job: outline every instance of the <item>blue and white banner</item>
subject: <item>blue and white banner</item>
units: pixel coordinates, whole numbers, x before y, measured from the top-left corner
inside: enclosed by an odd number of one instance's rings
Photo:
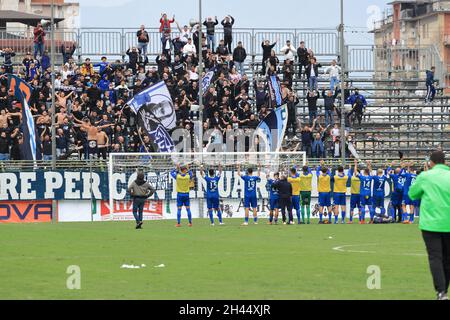
[[[257,128],[256,132],[262,141],[260,141],[265,148],[265,150],[260,151],[267,152],[276,152],[280,151],[287,126],[288,118],[287,105],[284,106],[277,108],[264,118]]]
[[[36,134],[36,130],[34,120],[28,103],[33,89],[27,83],[16,76],[12,75],[8,75],[9,89],[13,91],[15,98],[21,103],[22,109],[22,120],[21,131],[23,135],[23,143],[21,147],[23,156],[23,160],[42,160],[41,149],[41,142],[39,138]]]
[[[127,103],[137,115],[137,124],[140,133],[149,137],[151,142],[156,144],[159,152],[173,152],[175,148],[174,143],[169,133],[169,131],[176,127],[176,115],[172,99],[167,87],[164,82],[159,82],[136,95]]]
[[[268,77],[269,90],[270,98],[270,103],[271,103],[270,107],[275,108],[276,108],[282,105],[282,99],[280,82],[279,78],[275,75]]]
[[[214,76],[214,71],[210,71],[206,73],[202,80],[202,90],[203,94],[205,94],[209,88],[211,84],[212,80]]]

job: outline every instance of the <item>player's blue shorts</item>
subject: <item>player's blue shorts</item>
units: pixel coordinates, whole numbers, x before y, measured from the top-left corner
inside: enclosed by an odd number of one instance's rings
[[[394,191],[391,196],[391,201],[393,206],[398,206],[402,204],[402,199],[403,193],[395,191]]]
[[[384,208],[384,203],[385,197],[382,195],[374,195],[373,199],[374,203],[374,206],[377,208]]]
[[[360,195],[360,203],[361,207],[369,206],[372,205],[372,197],[369,195]]]
[[[277,197],[272,197],[274,198],[270,198],[269,203],[269,209],[272,211],[276,209],[279,209],[279,198]]]
[[[407,205],[413,205],[413,201],[409,198],[408,194],[403,194],[402,199],[402,204]]]
[[[292,196],[292,205],[293,209],[298,210],[300,210],[300,196]]]
[[[334,205],[339,206],[345,206],[346,204],[346,194],[344,193],[334,193],[333,197],[334,203]]]
[[[257,208],[257,197],[255,196],[245,196],[244,199],[244,208]]]
[[[177,207],[181,207],[185,206],[186,207],[190,207],[190,202],[189,193],[178,193],[177,196]]]
[[[207,202],[207,207],[209,210],[214,209],[219,209],[219,197],[217,196],[213,197],[208,197],[206,198]]]
[[[350,200],[350,205],[351,209],[359,208],[361,207],[360,202],[360,195],[358,194],[352,194]]]
[[[319,193],[319,206],[324,207],[330,207],[331,205],[331,194],[329,192],[325,192],[323,193]]]

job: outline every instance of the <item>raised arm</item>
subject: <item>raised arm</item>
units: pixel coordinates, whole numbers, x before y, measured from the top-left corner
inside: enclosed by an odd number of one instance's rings
[[[242,177],[241,168],[239,163],[237,166],[237,173],[239,177]]]
[[[354,161],[354,167],[353,176],[357,177],[358,176],[357,172],[358,168],[358,161],[356,158]]]

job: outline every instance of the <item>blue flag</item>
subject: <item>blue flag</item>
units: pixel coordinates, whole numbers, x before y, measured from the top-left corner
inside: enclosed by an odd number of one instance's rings
[[[265,152],[277,152],[280,150],[287,126],[288,116],[287,105],[278,108],[273,111],[264,118],[257,128],[256,131],[265,146],[265,150],[259,150]]]
[[[269,90],[271,107],[275,109],[276,108],[282,105],[282,101],[281,88],[279,78],[275,75],[268,77]]]
[[[149,137],[151,142],[158,146],[158,152],[173,152],[175,148],[173,140],[169,133],[169,132],[176,127],[176,116],[173,102],[167,87],[163,81],[149,87],[135,96],[127,103],[137,115],[137,123],[139,131],[140,132]]]
[[[23,136],[23,143],[21,147],[23,158],[22,160],[42,160],[41,147],[41,142],[36,132],[33,116],[29,107],[29,101],[33,89],[26,82],[14,75],[9,75],[8,78],[9,86],[8,84],[9,89],[13,91],[15,98],[21,103],[22,109],[22,120],[21,129]]]

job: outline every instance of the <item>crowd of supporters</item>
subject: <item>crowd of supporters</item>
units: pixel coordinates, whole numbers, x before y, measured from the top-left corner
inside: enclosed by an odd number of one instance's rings
[[[203,21],[203,36],[200,40],[198,24],[182,25],[172,17],[162,14],[160,21],[161,40],[159,54],[153,63],[148,57],[150,37],[143,24],[136,34],[136,46],[129,48],[126,61],[109,61],[105,56],[96,65],[87,58],[80,66],[73,57],[76,47],[76,43],[63,43],[61,49],[63,64],[57,66],[55,85],[56,93],[56,143],[57,157],[61,159],[71,157],[88,158],[88,141],[97,140],[98,158],[105,158],[109,152],[131,152],[154,151],[154,146],[148,138],[141,138],[137,128],[135,115],[126,104],[128,100],[149,86],[162,80],[166,83],[174,103],[178,128],[184,128],[193,132],[195,123],[199,118],[198,108],[192,107],[199,105],[199,56],[203,58],[203,76],[210,71],[214,72],[213,82],[203,96],[203,128],[219,130],[224,133],[230,129],[255,129],[263,118],[269,114],[273,107],[270,102],[266,77],[276,75],[281,81],[281,96],[289,111],[288,148],[307,151],[309,157],[340,157],[339,143],[352,141],[348,133],[343,140],[338,124],[341,113],[338,108],[340,96],[339,83],[340,69],[336,61],[332,61],[325,69],[318,63],[313,51],[302,41],[297,48],[288,40],[278,53],[274,50],[276,43],[265,41],[261,44],[263,52],[262,64],[256,75],[250,80],[246,72],[249,65],[247,51],[241,42],[235,42],[233,38],[234,17],[226,16],[220,22],[224,31],[224,39],[217,39],[216,28],[219,24],[217,17],[210,17]],[[14,50],[6,47],[0,53],[4,60],[0,74],[0,160],[21,160],[20,145],[23,141],[20,127],[22,119],[21,106],[7,86],[7,73],[14,73],[27,81],[34,89],[29,103],[42,144],[41,149],[45,160],[52,159],[51,128],[51,70],[49,53],[44,49],[45,31],[39,23],[34,32],[34,52],[27,52],[20,66],[13,66]],[[346,99],[355,107],[346,117],[347,128],[352,125],[353,118],[360,123],[364,109],[367,104],[363,96],[349,89],[344,92]],[[308,91],[305,99],[310,123],[305,125],[298,120],[297,106],[300,101],[292,82],[295,78],[307,81]],[[318,87],[318,77],[323,71],[329,75],[330,82],[328,87]],[[323,99],[324,116],[318,113],[318,99]]]

